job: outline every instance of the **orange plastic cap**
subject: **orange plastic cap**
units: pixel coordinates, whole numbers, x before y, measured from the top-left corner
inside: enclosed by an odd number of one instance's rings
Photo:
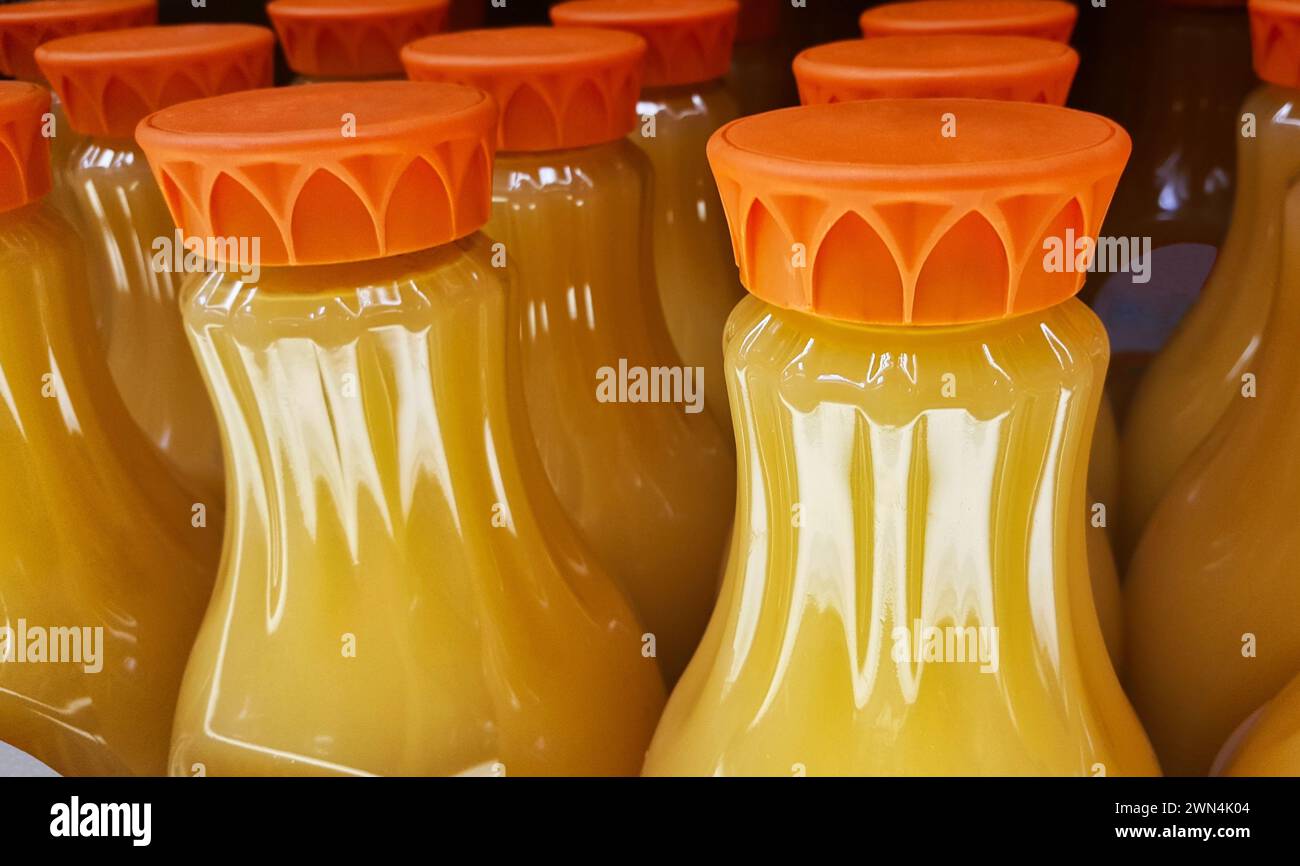
[[[1255,71],[1259,78],[1272,84],[1290,88],[1300,87],[1300,0],[1250,0],[1249,6]]]
[[[177,105],[149,116],[140,125],[136,135],[150,162],[177,225],[191,238],[260,239],[262,264],[270,266],[354,262],[407,253],[444,244],[479,230],[490,217],[495,104],[486,93],[460,85],[404,82],[344,83],[240,92]]]
[[[50,140],[43,135],[44,116],[50,111],[51,99],[49,91],[35,84],[24,82],[0,82],[0,212],[10,211],[38,200],[49,192],[51,184],[50,157]]]
[[[62,102],[72,128],[83,135],[130,138],[140,121],[151,112],[182,102],[242,90],[269,87],[273,82],[274,35],[267,28],[237,24],[214,24],[143,28],[87,34],[50,41],[36,51],[37,62]]]
[[[1016,35],[1068,42],[1078,17],[1077,8],[1063,0],[914,0],[883,5],[864,12],[859,21],[865,36],[905,35],[974,34]]]
[[[644,85],[655,87],[694,84],[721,78],[730,68],[740,8],[736,0],[572,0],[552,7],[551,18],[555,25],[565,27],[578,26],[622,30],[641,36],[648,45]]]
[[[782,0],[740,0],[740,9],[735,44],[746,44],[771,40],[779,35],[781,24],[781,12]]]
[[[646,46],[643,40],[629,33],[585,28],[520,27],[495,30],[479,30],[428,37],[406,46],[401,57],[412,80],[443,81],[471,85],[492,94],[500,108],[497,145],[504,151],[544,151],[588,146],[622,139],[634,128]]]
[[[838,319],[868,323],[932,325],[981,322],[1033,312],[1062,302],[1078,292],[1086,275],[1078,269],[1077,245],[1095,238],[1132,147],[1128,135],[1109,119],[1056,106],[982,100],[881,100],[800,107],[744,118],[721,128],[707,148],[730,225],[742,280],[751,293],[775,305]],[[1054,268],[1046,255],[1054,247],[1065,254]]]
[[[1079,64],[1078,54],[1065,43],[1017,36],[943,35],[926,37],[898,36],[844,41],[817,46],[800,53],[793,65],[803,104],[812,104],[881,98],[966,97],[1064,105]]]
[[[157,0],[34,0],[10,5],[0,5],[0,73],[19,79],[39,82],[44,81],[34,56],[39,46],[53,39],[91,32],[150,26],[157,23]]]
[[[274,0],[266,8],[278,35],[288,64],[296,73],[313,77],[353,79],[402,76],[400,50],[406,43],[446,29],[450,0]]]

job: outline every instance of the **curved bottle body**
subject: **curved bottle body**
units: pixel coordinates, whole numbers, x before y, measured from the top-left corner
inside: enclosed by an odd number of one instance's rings
[[[211,511],[217,524],[224,483],[220,438],[216,421],[180,319],[178,292],[186,250],[177,240],[174,224],[145,158],[134,141],[83,138],[59,168],[58,182],[74,202],[92,268],[92,303],[114,380],[131,415],[184,486]]]
[[[738,101],[721,81],[696,85],[645,89],[637,109],[643,125],[632,137],[649,157],[654,169],[654,210],[653,215],[654,267],[663,314],[675,346],[687,365],[703,368],[708,407],[726,430],[730,426],[723,360],[723,334],[728,316],[744,295],[736,267],[729,230],[705,151],[709,139],[717,129],[740,116]]]
[[[696,647],[717,593],[717,578],[733,502],[734,470],[726,436],[707,411],[697,372],[682,365],[666,329],[655,292],[647,223],[650,173],[646,158],[628,141],[554,153],[498,155],[495,172],[493,217],[487,229],[517,274],[512,297],[512,333],[518,333],[528,414],[551,485],[590,547],[624,587],[646,628],[655,635],[655,651],[670,683],[675,681]]]
[[[168,737],[184,664],[210,589],[220,539],[216,529],[198,525],[191,500],[173,481],[120,403],[97,340],[84,279],[84,261],[71,229],[48,205],[32,205],[0,216],[0,395],[0,443],[4,457],[0,531],[0,622],[12,631],[0,635],[7,661],[0,665],[0,739],[34,756],[64,775],[157,774],[164,772]]]
[[[1279,245],[1282,252],[1280,276],[1261,344],[1248,370],[1258,383],[1258,396],[1236,401],[1174,478],[1148,525],[1133,560],[1125,587],[1127,684],[1162,759],[1170,773],[1201,774],[1208,770],[1217,750],[1243,720],[1272,697],[1300,668],[1300,632],[1295,627],[1295,611],[1300,608],[1300,584],[1295,579],[1293,563],[1300,557],[1300,534],[1294,517],[1300,506],[1300,463],[1291,458],[1300,428],[1300,395],[1292,384],[1300,373],[1300,355],[1291,336],[1300,324],[1300,264],[1293,253],[1300,245],[1300,186],[1287,190]]]
[[[1220,758],[1224,765],[1218,771],[1218,775],[1256,777],[1300,777],[1300,676],[1293,680],[1267,704],[1260,709],[1226,747]]]
[[[1232,227],[1202,295],[1166,348],[1155,358],[1139,387],[1122,441],[1124,546],[1130,553],[1177,475],[1232,405],[1242,398],[1243,376],[1251,371],[1265,330],[1278,280],[1283,197],[1300,169],[1300,113],[1295,104],[1296,91],[1266,85],[1250,95],[1242,110],[1256,118],[1257,136],[1240,138],[1238,184]]]
[[[172,774],[635,774],[664,697],[658,669],[642,655],[641,631],[620,593],[578,545],[550,491],[524,424],[513,343],[507,337],[507,293],[480,235],[444,247],[378,261],[325,267],[265,268],[256,288],[222,273],[187,283],[181,299],[187,327],[220,417],[231,474],[226,530],[229,551],[187,671],[172,739]]]
[[[699,652],[670,700],[647,760],[648,773],[749,775],[1118,774],[1156,772],[1150,749],[1107,660],[1089,586],[1082,521],[1086,457],[1106,364],[1107,340],[1099,322],[1076,300],[1035,315],[975,326],[920,328],[860,326],[806,316],[747,298],[730,320],[727,361],[741,468],[735,536],[722,596]]]

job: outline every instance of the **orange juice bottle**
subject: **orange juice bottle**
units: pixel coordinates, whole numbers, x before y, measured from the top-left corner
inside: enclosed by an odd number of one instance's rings
[[[865,37],[899,35],[928,36],[947,34],[1017,35],[1063,42],[1069,41],[1078,17],[1076,6],[1062,0],[929,0],[918,2],[888,2],[862,13],[860,24]]]
[[[1242,725],[1217,758],[1214,775],[1258,777],[1300,777],[1300,677],[1299,675]]]
[[[726,77],[727,89],[736,97],[741,115],[749,115],[797,104],[798,97],[790,71],[791,51],[788,39],[782,34],[782,10],[783,0],[741,0],[731,68]]]
[[[171,721],[184,664],[210,589],[219,536],[193,526],[190,499],[173,481],[120,402],[96,338],[80,247],[70,226],[42,199],[50,188],[49,141],[42,134],[50,92],[32,83],[0,83],[0,412],[0,684],[0,739],[66,775],[157,774],[164,770]]]
[[[150,112],[176,103],[233,90],[272,85],[274,37],[268,29],[246,25],[218,24],[143,28],[85,34],[51,41],[36,51],[40,67],[68,108],[69,125],[78,135],[78,143],[62,163],[55,165],[56,183],[71,194],[88,249],[93,305],[115,382],[131,415],[189,491],[208,508],[218,508],[223,496],[222,455],[217,425],[180,320],[177,292],[187,248],[176,232],[160,191],[134,139],[135,126]]]
[[[1054,106],[966,99],[884,100],[787,109],[734,122],[715,134],[708,150],[735,237],[742,279],[751,293],[727,323],[727,364],[740,471],[736,528],[722,595],[700,649],[673,693],[648,755],[646,772],[656,775],[1144,774],[1158,771],[1149,746],[1109,664],[1085,575],[1082,508],[1086,458],[1107,361],[1106,336],[1097,318],[1075,298],[1084,275],[1050,271],[1043,266],[1043,239],[1068,230],[1094,237],[1130,150],[1126,133],[1107,119]]]
[[[728,315],[742,296],[725,222],[704,154],[708,138],[716,129],[740,115],[740,106],[723,79],[730,68],[739,8],[735,0],[574,0],[553,6],[550,15],[557,26],[586,26],[624,30],[643,37],[649,45],[641,100],[636,109],[642,123],[633,137],[649,156],[654,169],[654,264],[663,311],[673,342],[687,365],[705,369],[706,404],[724,428],[730,425],[722,365],[722,333]]]
[[[157,0],[31,0],[8,5],[0,5],[0,74],[45,85],[45,78],[35,59],[36,49],[44,42],[62,37],[91,32],[150,26],[157,23]],[[51,141],[53,164],[62,166],[78,142],[75,134],[70,130],[61,100],[55,95],[52,104],[52,123],[46,132]],[[60,186],[57,177],[49,198],[50,203],[75,222],[76,207],[69,193]]]
[[[830,43],[805,50],[795,60],[793,67],[804,105],[881,98],[967,97],[1064,105],[1080,60],[1076,52],[1064,43],[1026,37],[954,34],[931,36],[887,36]],[[1099,616],[1111,658],[1122,660],[1122,617],[1118,576],[1107,530],[1092,525],[1092,503],[1101,502],[1113,508],[1117,468],[1116,432],[1108,401],[1103,398],[1089,465],[1087,529],[1088,561]]]
[[[635,774],[664,699],[658,666],[643,654],[642,630],[612,582],[578,543],[551,492],[526,427],[518,346],[509,338],[507,285],[480,230],[490,215],[495,105],[478,89],[432,83],[376,82],[246,91],[171,107],[144,120],[137,134],[181,229],[196,237],[260,236],[263,268],[255,285],[233,272],[190,276],[182,290],[182,314],[221,423],[228,469],[227,550],[213,598],[189,661],[174,727],[169,771],[179,775],[376,774]]]
[[[400,52],[404,45],[421,37],[444,30],[448,22],[449,0],[274,0],[265,7],[278,36],[288,65],[297,76],[296,83],[307,83],[397,79],[403,76]]]
[[[734,495],[734,460],[724,432],[702,405],[698,370],[683,369],[665,325],[655,289],[646,219],[652,175],[646,157],[626,136],[633,126],[646,42],[628,33],[584,28],[515,28],[434,36],[408,46],[403,55],[412,77],[472,84],[493,94],[501,107],[492,219],[486,230],[516,272],[510,332],[519,339],[527,408],[545,467],[560,500],[592,548],[622,584],[655,642],[654,650],[670,683],[675,681],[696,648],[713,605]],[[664,372],[666,388],[646,401],[632,397],[635,371]],[[602,385],[623,381],[622,368],[629,369],[627,398]]]
[[[1217,141],[1220,136],[1207,134],[1207,128],[1224,130],[1224,137],[1236,136],[1238,161],[1235,201],[1230,208],[1201,206],[1202,223],[1231,216],[1231,225],[1198,300],[1164,349],[1154,358],[1137,388],[1123,434],[1124,502],[1123,545],[1131,554],[1162,498],[1171,488],[1179,473],[1226,412],[1242,398],[1243,377],[1253,371],[1278,279],[1282,198],[1300,169],[1300,113],[1295,108],[1300,89],[1300,10],[1293,2],[1252,3],[1255,70],[1264,81],[1237,110],[1234,88],[1230,111],[1211,126],[1203,122],[1185,136],[1190,140]],[[1209,20],[1200,28],[1229,36],[1236,11],[1188,11],[1185,15]],[[1217,242],[1218,226],[1212,236],[1200,238],[1202,243]],[[1196,184],[1176,187],[1197,190]]]
[[[1177,774],[1204,774],[1229,734],[1300,671],[1300,629],[1295,628],[1300,592],[1294,569],[1300,554],[1300,530],[1294,518],[1300,506],[1300,465],[1291,457],[1300,428],[1300,393],[1294,385],[1300,373],[1300,351],[1293,336],[1300,320],[1300,186],[1290,177],[1278,239],[1281,255],[1276,291],[1260,345],[1249,369],[1258,396],[1239,397],[1177,475],[1153,515],[1133,559],[1125,587],[1128,689],[1166,768]],[[1288,40],[1300,39],[1300,17],[1295,17]]]

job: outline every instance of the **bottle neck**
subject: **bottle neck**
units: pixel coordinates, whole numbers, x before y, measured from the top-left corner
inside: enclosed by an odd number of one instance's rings
[[[927,660],[915,657],[917,629],[983,628],[997,659],[983,659],[1002,678],[1046,665],[1059,669],[1064,658],[1101,644],[1097,621],[1073,613],[1079,581],[1088,592],[1082,539],[1087,452],[1107,363],[1106,335],[1095,317],[1077,300],[1022,318],[963,328],[875,328],[839,324],[785,311],[749,297],[737,308],[728,337],[728,366],[738,440],[740,486],[735,548],[723,593],[723,615],[757,617],[741,634],[785,634],[781,621],[811,616],[813,604],[842,619],[862,671],[893,672],[898,679],[881,687],[913,689]]]
[[[221,273],[188,285],[182,294],[183,314],[225,431],[230,490],[229,520],[257,539],[273,536],[297,553],[306,572],[327,573],[339,562],[355,562],[367,551],[376,557],[399,556],[413,528],[449,540],[469,531],[530,530],[525,491],[541,476],[519,426],[510,370],[516,362],[507,341],[505,290],[490,262],[489,241],[476,236],[433,250],[371,262],[308,268],[265,268],[256,287]]]
[[[586,148],[554,152],[501,154],[495,166],[493,215],[485,234],[501,243],[501,251],[515,274],[515,301],[526,347],[555,340],[576,344],[579,351],[592,353],[593,370],[618,360],[617,350],[637,357],[637,363],[662,360],[671,347],[656,288],[650,238],[652,170],[645,155],[630,141],[624,140]],[[602,243],[589,243],[597,235]]]

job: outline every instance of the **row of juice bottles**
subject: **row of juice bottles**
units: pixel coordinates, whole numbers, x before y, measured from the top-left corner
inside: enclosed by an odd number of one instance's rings
[[[1156,774],[1205,772],[1236,729],[1220,772],[1300,774],[1300,635],[1291,627],[1289,499],[1300,487],[1282,444],[1290,427],[1288,308],[1300,198],[1287,190],[1290,99],[1300,84],[1300,1],[1251,0],[1256,72],[1231,233],[1201,300],[1141,385],[1134,406],[1202,407],[1200,425],[1133,408],[1123,448],[1103,389],[1110,350],[1104,325],[1078,298],[1085,273],[1046,266],[1045,242],[1098,236],[1131,148],[1115,121],[1063,107],[1081,58],[1067,45],[1078,11],[1056,0],[917,0],[868,10],[861,39],[810,48],[792,66],[804,107],[760,113],[790,73],[777,45],[780,4],[726,0],[573,0],[552,7],[553,26],[444,33],[447,0],[275,0],[268,8],[288,61],[306,85],[271,89],[275,35],[247,24],[156,27],[153,0],[36,0],[0,8],[0,71],[28,82],[0,83],[0,504],[0,738],[66,774]],[[1115,522],[1122,561],[1137,546],[1123,591],[1103,513],[1154,515],[1139,545]],[[1161,472],[1131,472],[1133,430],[1161,453]]]

